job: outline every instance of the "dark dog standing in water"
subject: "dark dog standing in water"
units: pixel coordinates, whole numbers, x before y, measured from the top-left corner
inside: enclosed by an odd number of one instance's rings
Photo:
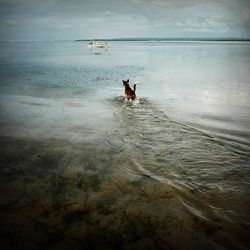
[[[129,79],[126,80],[128,81],[123,80],[123,85],[125,88],[125,95],[127,99],[127,100],[132,101],[130,100],[135,100],[136,98],[136,93],[135,95],[136,88],[136,84],[134,84],[134,90],[131,89],[129,85]]]

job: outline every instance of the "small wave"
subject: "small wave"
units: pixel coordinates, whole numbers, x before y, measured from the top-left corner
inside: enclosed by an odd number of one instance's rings
[[[198,209],[191,205],[192,204],[187,204],[187,202],[184,202],[180,197],[179,199],[180,201],[185,208],[191,213],[195,216],[199,217],[200,218],[208,221],[210,220],[208,216],[203,213],[201,209]]]
[[[136,99],[132,101],[128,101],[125,96],[118,96],[116,97],[112,100],[116,103],[121,104],[135,105],[140,104],[148,104],[150,103],[149,99],[145,97],[141,97]]]
[[[44,106],[49,107],[50,105],[46,103],[33,102],[25,101],[19,101],[20,104],[30,105],[35,106]]]

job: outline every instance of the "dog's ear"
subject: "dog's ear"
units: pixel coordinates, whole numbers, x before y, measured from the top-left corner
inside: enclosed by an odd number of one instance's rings
[[[127,79],[127,83],[129,83],[129,79]]]
[[[125,85],[126,81],[124,80],[122,80]]]

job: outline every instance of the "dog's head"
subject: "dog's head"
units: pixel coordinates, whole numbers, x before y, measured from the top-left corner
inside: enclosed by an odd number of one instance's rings
[[[123,80],[123,85],[124,87],[129,86],[129,79],[125,80]]]

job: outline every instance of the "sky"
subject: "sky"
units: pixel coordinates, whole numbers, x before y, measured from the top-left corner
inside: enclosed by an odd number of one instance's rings
[[[70,0],[0,0],[0,32],[1,36],[0,40],[9,41],[29,41],[52,40],[95,39],[145,37],[172,38],[225,38],[229,37],[240,38],[250,38],[250,0]]]

